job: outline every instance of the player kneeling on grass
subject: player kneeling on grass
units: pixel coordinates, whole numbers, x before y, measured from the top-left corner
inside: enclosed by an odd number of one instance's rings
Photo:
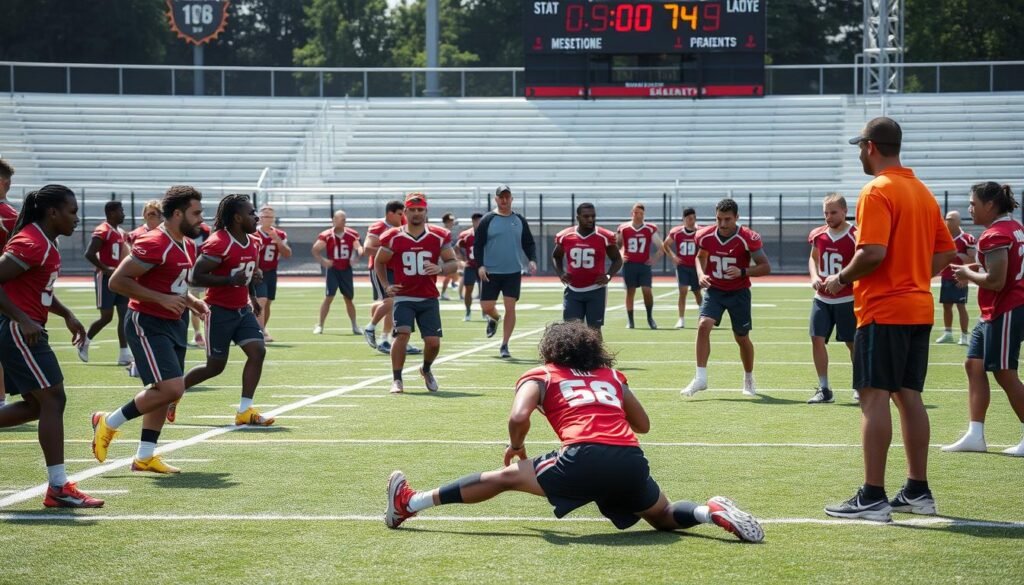
[[[547,497],[559,519],[592,501],[618,529],[626,529],[642,519],[658,530],[674,530],[712,522],[745,541],[762,542],[764,534],[757,520],[726,498],[715,496],[702,506],[686,501],[671,503],[650,474],[649,466],[635,433],[646,433],[650,427],[648,416],[636,397],[630,392],[625,376],[612,368],[613,360],[596,331],[577,321],[549,325],[540,345],[540,356],[546,365],[529,370],[519,379],[508,425],[510,442],[504,453],[504,469],[470,475],[433,490],[418,493],[410,487],[401,471],[392,472],[388,482],[385,524],[393,529],[422,510],[436,505],[483,502],[509,490]],[[524,441],[530,428],[530,416],[535,409],[543,413],[563,444],[559,450],[529,460]]]

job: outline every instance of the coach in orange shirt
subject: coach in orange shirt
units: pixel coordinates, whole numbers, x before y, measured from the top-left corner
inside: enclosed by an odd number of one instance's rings
[[[888,117],[873,118],[850,143],[858,146],[865,173],[875,177],[861,189],[856,211],[857,250],[851,263],[839,273],[827,278],[824,285],[833,292],[852,282],[858,329],[854,341],[854,385],[861,397],[865,484],[846,502],[824,508],[827,515],[838,517],[890,521],[892,511],[935,515],[936,505],[927,483],[927,458],[931,426],[921,397],[927,371],[930,335],[934,319],[934,301],[931,291],[931,279],[955,257],[956,251],[934,195],[899,159],[902,137],[900,125]],[[908,481],[890,502],[884,490],[886,460],[892,437],[890,398],[898,408],[908,464]]]

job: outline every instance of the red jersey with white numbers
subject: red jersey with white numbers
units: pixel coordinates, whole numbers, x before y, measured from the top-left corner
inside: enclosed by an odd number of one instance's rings
[[[1008,216],[1004,216],[993,222],[982,234],[978,241],[978,257],[982,267],[986,267],[986,255],[1001,249],[1007,249],[1008,259],[1006,279],[1002,290],[996,291],[979,288],[978,299],[982,319],[989,321],[1024,304],[1024,225]]]
[[[287,242],[287,235],[284,231],[272,226],[268,232],[264,232],[260,227],[255,235],[259,237],[262,251],[258,264],[258,268],[264,272],[277,270],[280,259],[280,249],[270,234],[275,233],[282,242]]]
[[[346,227],[342,234],[337,234],[333,228],[325,230],[318,235],[317,239],[324,242],[326,246],[325,252],[327,256],[332,262],[332,268],[342,270],[347,269],[351,267],[351,260],[356,243],[359,239],[359,235],[357,231],[351,228]]]
[[[744,269],[750,267],[751,254],[762,248],[762,241],[759,234],[743,226],[739,226],[734,234],[724,239],[719,236],[716,224],[699,229],[694,239],[699,250],[706,250],[709,256],[705,271],[711,282],[711,287],[724,291],[735,291],[751,287],[749,276],[730,279],[724,274],[729,267]]]
[[[856,251],[856,227],[850,224],[848,229],[837,235],[832,233],[828,226],[824,225],[813,230],[808,237],[808,241],[817,252],[819,260],[817,270],[819,278],[822,282],[829,276],[837,274],[850,263]],[[853,302],[853,290],[852,285],[847,285],[835,294],[831,294],[824,287],[815,292],[815,298],[827,304],[833,304],[849,302]]]
[[[1,250],[10,237],[10,234],[13,230],[17,220],[18,214],[17,210],[5,200],[0,203],[0,248]]]
[[[653,238],[659,229],[653,224],[644,222],[638,229],[629,221],[618,226],[617,233],[621,234],[623,245],[623,257],[625,262],[646,263],[650,257]]]
[[[407,298],[419,299],[436,298],[440,295],[436,287],[437,275],[428,275],[425,271],[425,263],[428,262],[442,266],[441,250],[452,247],[451,234],[446,228],[425,224],[425,231],[415,238],[407,232],[409,227],[391,228],[380,237],[381,247],[392,252],[392,258],[388,265],[394,272],[395,285],[401,287],[396,295],[396,300]]]
[[[373,224],[368,228],[367,235],[373,235],[380,239],[383,234],[394,227],[383,220],[379,220]],[[372,271],[375,259],[375,255],[371,254],[368,259],[368,268]],[[406,220],[403,214],[400,226],[406,225]]]
[[[148,226],[142,225],[132,230],[125,235],[125,241],[129,246],[133,245],[134,241],[140,236],[149,232],[152,231]]]
[[[667,237],[672,244],[674,250],[678,257],[676,263],[678,266],[691,267],[695,267],[696,259],[696,250],[695,237],[699,227],[698,225],[693,231],[689,231],[684,225],[672,227]]]
[[[247,234],[244,242],[238,242],[225,228],[214,232],[201,247],[200,252],[203,256],[218,262],[218,266],[209,273],[216,276],[231,277],[240,272],[246,274],[245,283],[241,285],[211,286],[207,288],[204,300],[211,305],[233,310],[243,308],[250,303],[248,287],[259,260],[261,251],[259,238],[253,234]]]
[[[474,254],[475,232],[473,228],[470,228],[463,231],[459,234],[456,243],[463,251],[464,256],[467,260],[466,264],[466,268],[477,268],[478,266]]]
[[[969,233],[963,231],[953,239],[957,254],[967,256],[969,250],[976,248],[977,240]],[[956,281],[953,273],[952,264],[962,264],[967,262],[958,257],[941,272],[941,280]]]
[[[97,253],[97,258],[102,265],[112,268],[116,268],[122,260],[122,245],[125,239],[125,233],[119,228],[113,227],[108,222],[103,222],[96,227],[92,235],[93,238],[101,241],[100,247]]]
[[[584,292],[600,288],[605,285],[597,285],[596,280],[605,274],[606,262],[606,247],[615,245],[615,236],[611,231],[597,226],[593,232],[585,236],[581,235],[574,226],[563,230],[555,236],[555,245],[564,251],[564,263],[566,271],[570,278],[568,288],[578,292]]]
[[[10,256],[26,270],[21,275],[1,285],[11,302],[35,322],[45,325],[53,298],[53,287],[61,268],[61,258],[56,244],[48,238],[37,224],[29,224],[8,240],[3,253]]]
[[[516,385],[516,391],[527,381],[536,380],[542,385],[542,396],[538,409],[546,418],[563,445],[582,443],[592,443],[622,446],[638,446],[639,442],[628,422],[623,408],[624,390],[627,384],[626,376],[611,368],[602,368],[592,371],[579,371],[555,364],[548,364],[530,370],[521,376]]]
[[[131,247],[131,255],[133,259],[150,267],[148,271],[136,279],[139,284],[153,291],[163,294],[186,296],[188,289],[188,280],[197,256],[197,249],[193,240],[186,237],[181,242],[175,241],[161,226],[137,237]],[[129,303],[129,308],[137,312],[164,319],[176,320],[181,318],[182,314],[169,311],[157,303],[147,302],[132,298]]]

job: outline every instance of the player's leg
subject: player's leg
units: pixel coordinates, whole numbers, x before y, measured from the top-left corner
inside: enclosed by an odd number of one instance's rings
[[[596,331],[599,337],[603,339],[602,330],[604,323],[607,298],[607,288],[603,287],[585,293],[585,302],[583,309],[588,327]]]
[[[254,406],[254,396],[260,380],[266,355],[266,347],[258,320],[249,308],[245,308],[240,311],[233,311],[231,328],[233,332],[229,340],[237,345],[246,356],[242,374],[242,385],[240,401],[235,414],[235,425],[271,426],[274,422],[273,417],[264,417]]]
[[[752,305],[750,289],[743,289],[728,294],[724,298],[724,303],[729,314],[734,338],[739,348],[744,372],[742,393],[747,396],[756,396],[756,387],[753,373],[755,352],[753,343],[749,335],[752,328]]]
[[[6,385],[4,379],[4,370],[2,365],[0,365],[0,409],[6,404],[7,396],[6,389]]]
[[[631,329],[635,327],[634,314],[634,302],[636,287],[631,287],[627,286],[625,293],[624,303],[627,316],[627,328]]]
[[[416,308],[416,322],[424,343],[423,354],[423,362],[419,372],[424,380],[426,389],[431,392],[435,392],[440,388],[437,381],[431,370],[432,364],[436,359],[441,346],[442,326],[438,299],[428,299],[415,302]]]
[[[511,358],[508,346],[509,342],[514,330],[517,320],[516,307],[518,300],[518,296],[513,296],[503,295],[504,314],[502,344],[499,349],[499,354],[501,358]]]
[[[1011,406],[1024,427],[1024,385],[1021,381],[1018,372],[1020,351],[1021,345],[1024,340],[1024,307],[1018,307],[1002,315],[1002,346],[995,364],[1000,368],[994,372],[994,377],[1006,394]],[[1024,457],[1024,435],[1021,442],[1016,446],[1003,450],[1004,454]]]
[[[940,290],[939,301],[942,306],[943,320],[944,330],[941,336],[936,339],[934,343],[953,343],[955,340],[952,332],[953,310],[953,306],[958,300],[960,293],[956,286],[956,282],[943,279],[940,284]]]
[[[325,288],[325,296],[320,306],[318,322],[313,331],[314,334],[321,334],[335,296],[340,286],[340,281],[336,270],[332,268],[327,269]]]
[[[77,353],[80,360],[84,362],[89,362],[89,347],[92,341],[98,334],[105,327],[113,320],[114,312],[112,304],[110,307],[99,309],[99,316],[97,320],[91,323],[87,331],[86,338],[78,349]]]
[[[7,428],[24,424],[37,420],[39,416],[39,405],[37,400],[28,400],[27,398],[19,401],[13,401],[4,405],[0,405],[0,428]]]
[[[351,268],[342,271],[339,275],[339,289],[343,297],[346,307],[346,311],[349,318],[352,332],[357,335],[361,335],[362,331],[357,324],[356,309],[354,302],[354,288],[353,273]]]
[[[481,281],[480,303],[481,309],[486,321],[485,332],[486,337],[490,338],[494,336],[497,330],[497,325],[501,318],[499,313],[496,308],[498,296],[501,294],[500,275],[489,274],[487,279]]]
[[[390,353],[393,377],[392,385],[390,391],[393,395],[404,392],[404,385],[402,375],[406,359],[406,350],[416,317],[416,309],[412,301],[394,302],[394,325],[393,330],[395,334],[392,339]]]
[[[898,493],[890,502],[893,511],[920,514],[935,514],[937,510],[927,479],[927,466],[930,435],[930,421],[922,399],[921,391],[917,388],[905,388],[891,395],[899,411],[904,448],[907,459],[908,478]],[[927,345],[930,330],[923,339]]]
[[[43,453],[48,479],[48,486],[44,502],[45,507],[71,507],[75,508],[102,507],[104,502],[80,492],[74,484],[68,481],[65,467],[64,452],[64,432],[63,417],[66,404],[66,397],[62,382],[53,386],[32,391],[23,394],[25,401],[32,401],[37,404],[38,416],[38,425],[37,434],[39,443]]]
[[[464,271],[463,277],[461,283],[461,296],[463,300],[465,308],[465,312],[464,321],[470,321],[472,307],[473,293],[478,277],[474,268],[467,267]]]
[[[640,266],[640,279],[639,284],[641,289],[646,315],[648,325],[650,329],[657,329],[657,325],[653,318],[653,312],[654,300],[652,287],[653,283],[652,268],[651,266],[644,264]]]
[[[677,307],[678,319],[675,328],[680,329],[685,328],[685,313],[687,301],[687,297],[689,290],[689,286],[678,286],[678,292]]]
[[[117,365],[127,365],[131,363],[132,357],[130,350],[128,347],[127,338],[125,332],[127,325],[127,320],[126,318],[128,298],[119,296],[117,302],[115,302],[114,309],[117,316],[117,335],[119,346],[119,352]]]
[[[190,319],[194,335],[193,336],[193,344],[198,347],[206,349],[206,341],[202,334],[204,327],[202,321],[198,315],[190,312]],[[195,297],[201,299],[205,296],[205,288],[190,287],[189,292]]]
[[[754,516],[740,509],[729,499],[719,496],[711,498],[704,506],[688,501],[670,502],[665,493],[661,491],[657,503],[639,514],[648,524],[660,531],[671,531],[689,528],[701,524],[716,524],[743,541],[752,542],[761,542],[764,537],[763,529]]]
[[[966,298],[964,302],[955,305],[958,312],[960,331],[960,336],[958,340],[958,345],[967,345],[968,341],[968,336],[969,318],[966,306]]]
[[[812,359],[818,379],[818,386],[816,392],[808,402],[810,404],[833,403],[834,399],[828,376],[829,357],[827,347],[827,343],[832,333],[835,324],[830,310],[830,306],[817,299],[813,299],[810,317],[810,334],[812,349]]]
[[[972,332],[969,342],[964,366],[967,379],[968,391],[969,426],[967,431],[957,442],[940,448],[945,452],[985,452],[987,448],[984,433],[984,425],[991,398],[991,394],[986,363],[986,355],[998,355],[1002,345],[997,330],[992,331],[992,322],[979,321]],[[1002,321],[997,318],[997,322],[1001,325]]]

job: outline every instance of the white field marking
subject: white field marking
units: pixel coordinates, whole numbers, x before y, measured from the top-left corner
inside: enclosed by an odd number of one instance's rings
[[[215,461],[212,459],[200,459],[178,458],[163,459],[163,461],[171,463],[209,463]],[[95,458],[84,458],[80,459],[65,459],[65,463],[87,463],[94,462]]]
[[[758,388],[759,392],[769,395],[776,393],[806,393],[810,395],[817,390],[813,383],[809,383],[807,387],[801,388]],[[513,386],[471,386],[461,385],[459,386],[446,386],[445,390],[460,391],[476,390],[493,391],[511,391]],[[631,387],[634,393],[641,395],[645,392],[679,392],[682,387],[659,387],[639,386],[635,388]],[[963,393],[968,392],[965,388],[926,388],[924,392]],[[720,388],[714,387],[702,392],[726,393],[741,392],[742,388]],[[371,395],[346,395],[345,398],[378,398],[383,396]],[[377,385],[366,387],[370,389],[386,389],[391,385]],[[840,395],[844,392],[852,392],[852,389],[833,389],[834,393]]]
[[[112,490],[88,490],[90,495],[94,494],[99,495],[119,495],[128,494],[130,490],[122,490],[114,489]],[[18,490],[6,490],[0,490],[0,495],[10,494],[17,493]]]
[[[254,402],[254,406],[258,406],[261,408],[274,408],[280,406],[277,404],[255,404]],[[233,403],[232,404],[228,404],[225,406],[236,408],[237,410],[238,404],[239,403]]]
[[[123,385],[66,385],[64,389],[138,389],[142,388],[141,382],[137,384]],[[337,387],[334,385],[296,385],[286,384],[284,385],[260,385],[258,389],[332,389]],[[207,385],[203,384],[202,387],[209,389],[239,389],[239,384],[229,385]],[[300,395],[306,397],[310,395]],[[362,377],[357,378],[362,380]]]
[[[276,394],[270,396],[273,398],[308,398],[313,395],[307,394]]]
[[[279,419],[322,419],[333,418],[328,415],[317,415],[313,416],[299,415],[280,415],[275,417]],[[234,415],[192,415],[187,418],[208,419],[217,419],[234,420]],[[245,424],[240,426],[246,426]]]
[[[344,386],[287,404],[267,412],[263,416],[277,417],[285,413],[379,383],[392,380],[391,372],[384,375],[368,378],[349,386]],[[246,427],[246,426],[225,425],[190,437],[163,445],[156,450],[156,454],[170,453]],[[133,457],[126,457],[101,464],[69,476],[70,481],[79,482],[129,465]],[[44,483],[0,499],[0,509],[8,507],[44,495],[48,485]],[[434,364],[440,364],[460,359],[478,352],[497,348],[502,343],[500,339],[495,341],[483,343],[473,348],[437,359]],[[511,339],[521,339],[543,332],[545,328],[541,327],[513,335]],[[407,367],[403,372],[411,375],[417,372],[419,365]],[[81,441],[91,443],[91,438]]]
[[[312,404],[306,408],[357,408],[361,406],[357,404]]]

